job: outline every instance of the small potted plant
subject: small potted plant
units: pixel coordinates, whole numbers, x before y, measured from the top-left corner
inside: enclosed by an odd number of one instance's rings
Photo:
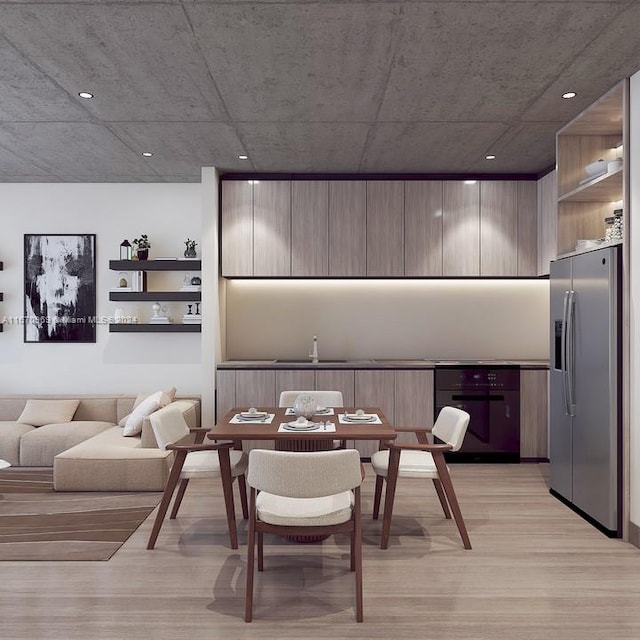
[[[136,255],[139,260],[146,260],[148,257],[150,247],[150,243],[146,234],[142,234],[139,238],[134,239],[133,242],[136,248]]]
[[[197,244],[195,241],[188,238],[185,242],[186,248],[184,252],[184,258],[196,258],[196,248]]]

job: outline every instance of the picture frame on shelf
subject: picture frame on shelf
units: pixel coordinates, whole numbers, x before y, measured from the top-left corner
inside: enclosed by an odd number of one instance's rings
[[[24,234],[24,343],[57,343],[64,342],[87,343],[96,342],[96,234]]]

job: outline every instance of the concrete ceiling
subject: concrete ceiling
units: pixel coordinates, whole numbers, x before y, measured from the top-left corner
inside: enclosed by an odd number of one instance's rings
[[[504,0],[379,1],[297,0],[229,1],[181,0],[111,0],[0,0],[0,182],[198,182],[202,166],[216,166],[223,172],[344,173],[540,173],[554,164],[555,131],[619,81],[640,69],[640,1]],[[560,95],[571,89],[579,94],[574,100],[563,100]],[[80,90],[94,93],[92,101],[78,98]]]

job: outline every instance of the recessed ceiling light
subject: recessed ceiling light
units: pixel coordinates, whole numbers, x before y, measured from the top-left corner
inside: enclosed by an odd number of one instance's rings
[[[488,160],[492,160],[496,159],[496,156],[492,154],[489,154],[484,157]]]
[[[466,185],[474,185],[478,181],[469,179],[470,180],[465,180],[464,183]]]
[[[563,99],[570,99],[576,97],[577,93],[572,91],[568,92],[565,92],[562,96]]]
[[[92,93],[83,91],[78,93],[79,97],[80,97],[84,99],[91,99],[95,96]]]
[[[152,157],[153,155],[153,153],[151,152],[142,152],[142,154],[141,155],[145,157]]]
[[[238,159],[243,160],[247,160],[248,158],[248,156],[243,154],[239,155],[238,154]]]

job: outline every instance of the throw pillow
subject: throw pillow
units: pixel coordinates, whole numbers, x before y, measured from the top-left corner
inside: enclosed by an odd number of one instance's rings
[[[161,408],[163,399],[163,392],[159,391],[144,399],[132,412],[124,425],[123,436],[135,436],[142,432],[142,426],[145,418],[155,411]]]
[[[38,399],[29,399],[17,421],[21,423],[31,425],[36,427],[54,423],[65,423],[71,421],[80,403],[80,400],[70,399],[60,400]]]
[[[167,406],[169,404],[174,400],[176,392],[176,388],[172,387],[171,389],[161,392],[161,407]],[[142,401],[154,394],[138,393],[132,409],[132,411],[135,410]],[[124,416],[118,423],[119,426],[124,427],[131,414],[131,413]]]

